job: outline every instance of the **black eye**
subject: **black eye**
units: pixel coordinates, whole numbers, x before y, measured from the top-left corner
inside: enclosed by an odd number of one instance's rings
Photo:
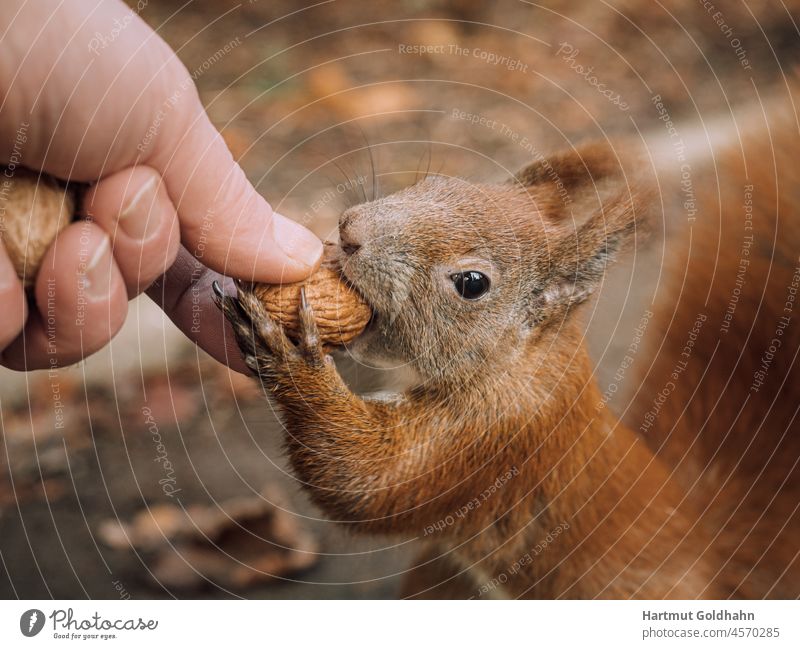
[[[458,293],[464,298],[468,300],[477,300],[487,293],[490,287],[490,279],[485,275],[477,271],[463,271],[450,276]]]

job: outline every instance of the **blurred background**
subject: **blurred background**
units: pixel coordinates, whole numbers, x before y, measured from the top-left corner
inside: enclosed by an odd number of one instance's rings
[[[792,76],[800,53],[798,2],[765,1],[616,0],[609,2],[471,2],[326,0],[314,3],[290,1],[160,0],[129,3],[175,50],[193,76],[207,110],[250,179],[275,208],[329,238],[335,235],[336,218],[348,199],[365,198],[407,185],[422,171],[480,179],[502,179],[531,160],[586,140],[665,134],[653,97],[660,96],[672,118],[686,124],[685,139],[730,113],[732,107],[757,103]],[[127,325],[110,347],[77,367],[23,375],[0,370],[0,596],[29,598],[136,597],[378,598],[395,596],[416,544],[413,539],[356,538],[323,519],[290,474],[281,450],[282,429],[264,395],[251,381],[215,363],[185,340],[145,297],[133,304]],[[588,334],[601,384],[608,384],[651,296],[664,250],[655,244],[612,273],[589,316]],[[368,386],[382,380],[345,366],[353,381]]]

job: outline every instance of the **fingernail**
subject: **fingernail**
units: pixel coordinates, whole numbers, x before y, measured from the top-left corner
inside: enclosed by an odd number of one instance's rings
[[[286,255],[295,261],[310,267],[314,267],[322,254],[323,248],[322,242],[311,232],[301,225],[279,214],[273,214],[273,232],[276,243]]]
[[[83,288],[84,292],[88,298],[92,299],[107,298],[110,288],[111,252],[110,242],[109,238],[105,235],[87,263],[83,279]]]
[[[153,176],[139,188],[137,192],[130,198],[120,213],[118,221],[121,228],[128,236],[138,240],[146,240],[157,228],[159,224],[158,210],[154,209],[155,205],[154,201],[158,186],[158,179]]]

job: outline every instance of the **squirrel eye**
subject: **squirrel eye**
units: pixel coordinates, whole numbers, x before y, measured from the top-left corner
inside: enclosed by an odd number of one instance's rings
[[[490,279],[485,275],[477,271],[465,271],[451,275],[451,278],[457,291],[464,299],[471,300],[477,300],[487,293],[490,287]]]

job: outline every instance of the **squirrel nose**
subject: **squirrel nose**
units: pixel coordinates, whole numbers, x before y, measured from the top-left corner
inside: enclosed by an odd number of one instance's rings
[[[339,238],[340,247],[347,255],[351,255],[358,251],[361,247],[361,243],[357,241],[350,228],[347,227],[348,222],[344,220],[340,226]]]
[[[357,252],[361,248],[361,244],[342,238],[340,238],[340,247],[347,255],[351,255]]]

